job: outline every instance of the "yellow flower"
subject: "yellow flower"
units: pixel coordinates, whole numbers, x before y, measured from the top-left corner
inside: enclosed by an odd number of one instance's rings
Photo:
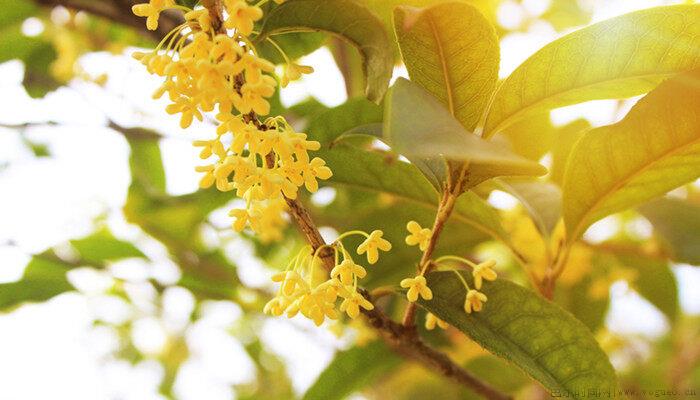
[[[482,280],[492,281],[496,280],[497,276],[496,272],[492,269],[496,264],[496,260],[489,260],[479,264],[474,267],[472,273],[476,289],[481,289],[482,284]]]
[[[370,310],[374,309],[374,305],[358,292],[353,291],[348,297],[344,299],[340,306],[340,312],[346,312],[349,317],[354,318],[358,316],[360,312],[360,307],[365,309]]]
[[[353,284],[353,279],[356,275],[358,279],[366,276],[366,270],[362,266],[355,264],[351,259],[345,259],[342,263],[334,267],[331,272],[331,277],[338,279],[345,285],[349,285]]]
[[[374,264],[377,262],[379,255],[378,250],[386,251],[390,251],[392,247],[391,243],[386,240],[382,238],[383,234],[382,230],[375,230],[370,233],[369,237],[359,245],[357,249],[357,253],[361,255],[362,254],[367,253],[367,259],[370,264]]]
[[[190,126],[195,116],[199,121],[203,121],[203,117],[197,106],[197,103],[193,99],[185,97],[181,97],[166,107],[166,112],[169,114],[181,113],[180,126],[184,129]]]
[[[269,98],[274,94],[277,82],[272,75],[276,66],[269,61],[257,56],[255,50],[245,36],[251,34],[255,22],[262,18],[262,10],[244,0],[223,0],[227,18],[224,27],[238,31],[232,36],[225,33],[214,34],[211,29],[212,20],[208,9],[187,10],[184,15],[188,29],[176,28],[166,46],[147,53],[134,53],[134,57],[144,65],[149,73],[161,76],[164,80],[153,96],[160,99],[166,93],[171,103],[165,109],[170,114],[179,114],[181,128],[188,128],[195,118],[202,121],[204,112],[218,111],[216,118],[220,123],[213,139],[195,141],[194,145],[201,148],[200,157],[204,159],[215,158],[210,165],[196,167],[196,171],[204,173],[199,183],[201,188],[208,188],[214,185],[220,191],[236,190],[236,195],[244,199],[247,207],[230,211],[230,215],[236,219],[232,227],[239,232],[250,227],[263,242],[280,239],[287,221],[283,214],[287,207],[285,198],[295,199],[301,185],[314,192],[318,187],[317,179],[327,179],[333,174],[321,158],[310,159],[308,152],[320,149],[320,142],[307,140],[307,134],[295,132],[281,116],[268,118],[262,126],[248,114],[253,112],[260,116],[270,113]],[[149,29],[157,29],[160,12],[168,8],[183,8],[175,5],[175,0],[151,0],[133,7],[134,14],[146,17]],[[332,314],[324,304],[319,305],[311,298],[298,303],[297,311],[305,312],[316,322]],[[293,64],[287,72],[288,78],[312,71],[310,67]]]
[[[338,315],[333,302],[328,301],[326,290],[326,288],[322,288],[319,291],[318,288],[303,297],[300,306],[300,310],[303,315],[312,320],[318,327],[323,323],[326,317],[330,319],[337,319]]]
[[[431,229],[427,228],[423,228],[415,221],[409,221],[407,225],[407,230],[411,233],[404,239],[407,245],[412,246],[419,245],[420,251],[425,251],[428,246],[432,233]]]
[[[323,159],[316,157],[302,170],[305,186],[309,192],[316,192],[318,189],[318,184],[317,179],[327,180],[332,176],[332,171],[325,165],[325,161]],[[391,248],[390,244],[387,251]],[[387,243],[384,239],[380,239]]]
[[[259,7],[248,5],[245,0],[224,0],[224,3],[229,15],[225,22],[225,27],[228,29],[236,29],[241,34],[246,36],[251,34],[253,30],[254,22],[262,18],[263,14],[262,10]]]
[[[313,67],[304,65],[300,65],[292,62],[292,63],[287,64],[281,79],[281,85],[284,89],[289,83],[289,82],[297,80],[301,78],[302,74],[310,74],[314,72]]]
[[[223,144],[217,139],[212,140],[197,140],[192,143],[196,147],[203,147],[199,155],[201,159],[205,159],[209,158],[213,153],[220,157],[225,157],[225,152]]]
[[[425,277],[421,275],[419,275],[413,278],[405,278],[400,282],[400,286],[404,288],[408,288],[407,295],[407,299],[411,302],[417,301],[419,296],[426,300],[430,300],[433,298],[433,294],[431,290],[427,285]]]
[[[194,10],[185,13],[184,18],[188,21],[196,21],[199,25],[199,29],[206,32],[210,31],[212,28],[211,23],[211,19],[209,13],[209,11],[205,8],[202,9]]]
[[[305,283],[300,275],[295,271],[289,271],[284,274],[284,278],[282,282],[282,292],[287,296],[291,296],[294,294],[296,287],[304,287]]]
[[[233,209],[229,211],[229,216],[233,217],[236,219],[233,225],[233,229],[238,232],[240,232],[244,230],[247,223],[248,223],[249,215],[247,210],[243,209]]]
[[[478,312],[482,310],[483,306],[483,302],[487,302],[487,296],[484,294],[476,290],[470,289],[467,293],[464,305],[464,309],[466,313],[471,314],[473,311]]]
[[[282,297],[275,297],[265,304],[263,311],[265,314],[269,314],[275,316],[279,316],[283,314],[285,310],[288,306],[288,300]]]
[[[442,329],[446,329],[450,325],[448,323],[442,320],[433,314],[429,312],[426,316],[425,323],[425,328],[428,330],[433,330],[436,326],[436,325]]]
[[[147,28],[150,30],[157,30],[159,15],[164,9],[174,6],[174,0],[150,0],[149,3],[139,4],[132,6],[132,12],[136,15],[142,17],[147,17]]]

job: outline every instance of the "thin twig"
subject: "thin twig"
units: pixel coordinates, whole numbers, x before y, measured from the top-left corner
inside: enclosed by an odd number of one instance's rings
[[[392,320],[376,307],[372,310],[362,310],[371,325],[378,330],[383,338],[397,353],[421,363],[430,369],[436,369],[444,376],[472,389],[487,398],[501,400],[510,399],[508,395],[502,393],[474,376],[456,364],[444,354],[428,346],[411,330]],[[318,229],[307,210],[298,198],[291,199],[284,196],[289,208],[289,212],[300,229],[314,252],[319,251],[319,255],[323,261],[324,268],[329,272],[334,266],[333,249],[327,246]],[[216,31],[226,31],[222,28],[221,7],[220,0],[205,0],[201,3],[209,10],[213,25]],[[442,211],[446,214],[445,221],[438,225],[436,239],[454,204],[455,197],[448,200],[447,208]],[[251,122],[262,129],[267,129],[258,119],[256,115],[252,112],[245,116],[246,121]],[[266,163],[270,166],[274,166],[276,156],[271,152],[266,157]],[[371,302],[371,297],[366,290],[360,289],[361,294]],[[240,75],[237,79],[242,80]]]

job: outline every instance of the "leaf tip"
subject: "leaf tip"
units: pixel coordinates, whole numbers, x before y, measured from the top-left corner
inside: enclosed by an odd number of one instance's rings
[[[403,31],[407,31],[411,29],[421,15],[422,9],[410,6],[401,5],[394,8],[394,14],[395,26]]]

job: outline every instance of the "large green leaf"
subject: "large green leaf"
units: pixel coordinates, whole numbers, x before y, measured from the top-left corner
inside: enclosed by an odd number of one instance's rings
[[[680,72],[690,70],[700,65],[700,47],[697,43],[700,32],[700,5],[676,5],[638,11],[595,24],[567,35],[547,45],[528,59],[511,74],[498,89],[489,109],[485,125],[485,136],[490,136],[528,114],[586,101],[598,99],[631,97],[649,91],[663,79]]]
[[[264,38],[289,32],[320,31],[335,34],[348,41],[358,48],[364,60],[364,68],[367,81],[367,95],[370,100],[378,102],[383,96],[386,90],[393,71],[393,59],[391,53],[391,46],[386,32],[380,20],[365,7],[351,0],[297,0],[286,2],[273,9],[267,16],[261,32],[255,41],[262,42]]]
[[[569,239],[573,241],[581,235],[589,225],[603,217],[636,205],[700,177],[700,69],[667,80],[637,103],[621,122],[589,131],[576,144],[569,158],[563,184],[564,214]]]
[[[700,265],[700,241],[697,236],[700,231],[700,206],[682,200],[666,198],[661,198],[643,205],[639,209],[643,216],[651,222],[657,235],[668,250],[673,260],[679,262]]]
[[[313,385],[304,393],[303,400],[340,400],[345,399],[356,391],[360,390],[369,385],[396,366],[400,364],[401,359],[395,354],[381,341],[377,341],[364,346],[360,346],[338,353],[330,364],[321,374]]]
[[[568,158],[575,144],[582,135],[592,127],[586,119],[577,119],[557,129],[557,133],[551,150],[552,160],[549,177],[550,180],[561,186]]]
[[[295,60],[312,52],[321,47],[326,39],[326,35],[322,33],[308,32],[298,32],[283,35],[273,38],[275,42],[291,60]],[[260,56],[276,64],[282,64],[286,61],[277,48],[273,44],[268,41],[263,41],[256,44],[256,49]]]
[[[320,142],[325,145],[331,144],[348,131],[355,130],[362,133],[361,127],[381,123],[383,118],[383,111],[382,107],[363,98],[355,98],[347,101],[341,105],[330,109],[323,112],[311,120],[306,128],[306,130],[312,139]]]
[[[114,237],[112,233],[106,228],[103,228],[83,238],[72,240],[70,242],[74,249],[78,252],[82,259],[88,262],[94,262],[99,263],[128,258],[147,258],[142,252],[131,243],[120,240]]]
[[[503,279],[485,283],[481,290],[489,297],[481,312],[466,314],[463,308],[466,292],[462,283],[452,270],[428,273],[428,284],[434,295],[431,301],[419,300],[422,306],[463,332],[487,350],[512,362],[541,383],[554,394],[574,393],[589,389],[614,390],[616,385],[615,373],[607,358],[588,329],[570,314],[559,307],[525,288]],[[471,273],[461,271],[462,275],[473,288]]]
[[[551,150],[553,145],[559,134],[560,128],[554,127],[551,122],[549,112],[545,112],[519,121],[510,126],[492,139],[495,141],[501,139],[507,140],[514,152],[534,161],[540,160],[545,154]],[[536,136],[536,140],[532,139]]]
[[[434,209],[438,204],[438,193],[413,165],[396,159],[389,160],[379,154],[340,144],[329,150],[320,151],[315,154],[325,160],[334,173],[329,184],[342,185],[368,190],[387,193],[417,205]],[[466,224],[497,239],[507,242],[507,236],[500,223],[498,215],[486,202],[471,192],[467,192],[458,199],[452,218],[461,223]]]
[[[474,6],[463,2],[448,2],[422,9],[403,6],[397,7],[394,12],[394,28],[400,46],[402,57],[412,81],[417,83],[427,90],[443,103],[451,114],[469,131],[473,131],[481,116],[498,79],[499,55],[499,47],[494,28]]]
[[[425,158],[441,156],[451,160],[469,161],[470,167],[467,186],[471,187],[487,179],[498,176],[539,175],[546,173],[545,167],[512,152],[504,146],[483,139],[467,131],[437,99],[420,86],[400,77],[392,88],[386,102],[383,133],[386,140],[396,152],[404,155]]]
[[[26,267],[21,280],[14,282],[0,284],[0,310],[5,309],[19,305],[25,302],[39,302],[47,300],[61,293],[73,290],[73,286],[68,281],[66,277],[66,272],[73,266],[63,263],[52,252],[48,251],[33,257]]]

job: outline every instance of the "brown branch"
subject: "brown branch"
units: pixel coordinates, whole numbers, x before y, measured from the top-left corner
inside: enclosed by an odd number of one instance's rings
[[[400,324],[392,320],[376,307],[372,310],[361,309],[371,325],[380,332],[382,337],[398,354],[419,362],[429,369],[436,369],[444,376],[472,389],[483,396],[490,399],[505,400],[510,398],[468,372],[456,364],[444,354],[428,346],[415,334],[415,330],[405,328]],[[334,266],[334,250],[326,244],[307,210],[298,198],[293,199],[283,196],[289,208],[288,212],[293,218],[314,252],[318,252],[325,269],[330,272]],[[202,4],[209,10],[212,22],[218,32],[225,32],[222,22],[220,0],[203,0]],[[454,205],[456,197],[448,199],[447,209],[442,210],[445,214],[444,221],[436,225],[435,241]],[[259,129],[265,130],[269,128],[261,123],[253,111],[243,117],[248,122],[254,123]],[[269,167],[273,167],[275,163],[275,154],[271,151],[266,157],[265,161]],[[361,294],[371,302],[371,297],[366,290],[360,289]],[[236,79],[237,83],[236,87],[240,88],[244,76],[240,75]]]
[[[469,162],[458,165],[457,177],[452,182],[448,182],[444,190],[439,204],[428,245],[422,256],[418,266],[419,273],[429,273],[432,268],[431,258],[439,239],[440,235],[454,208],[457,199],[463,191],[467,173],[469,166]],[[414,330],[416,309],[416,303],[410,302],[406,309],[403,320],[403,325]]]
[[[50,7],[62,6],[71,9],[85,12],[134,28],[142,35],[154,40],[159,40],[174,28],[183,22],[178,13],[165,12],[161,14],[158,27],[155,31],[150,31],[146,29],[144,18],[134,15],[129,6],[146,1],[118,0],[104,0],[100,1],[92,0],[34,0],[35,3],[41,6]]]
[[[430,370],[437,370],[444,376],[464,386],[489,399],[506,400],[511,398],[472,375],[455,363],[445,354],[426,345],[415,332],[392,320],[377,307],[372,310],[362,310],[370,325],[380,332],[382,337],[398,354],[421,363]],[[83,0],[35,0],[40,4],[50,6],[60,5],[88,12],[143,30],[143,21],[137,17],[132,17],[131,10],[122,11],[119,7],[103,7],[99,4],[106,3]],[[321,236],[308,211],[298,199],[290,199],[285,197],[290,213],[315,252],[326,243]],[[203,0],[202,4],[209,9],[212,19],[212,24],[219,33],[226,32],[223,27],[220,0]],[[323,247],[327,252],[319,251],[326,269],[332,268],[334,263],[333,250],[329,247]],[[253,112],[243,117],[247,121],[253,123],[262,130],[268,129]],[[157,32],[148,34],[155,38],[160,38],[176,25],[166,26],[161,23]],[[454,204],[455,199],[449,200],[443,212],[448,216]],[[435,241],[445,221],[435,226]],[[372,300],[368,292],[363,289],[358,289],[368,300]],[[266,159],[267,163],[274,162],[274,154],[270,153]]]

